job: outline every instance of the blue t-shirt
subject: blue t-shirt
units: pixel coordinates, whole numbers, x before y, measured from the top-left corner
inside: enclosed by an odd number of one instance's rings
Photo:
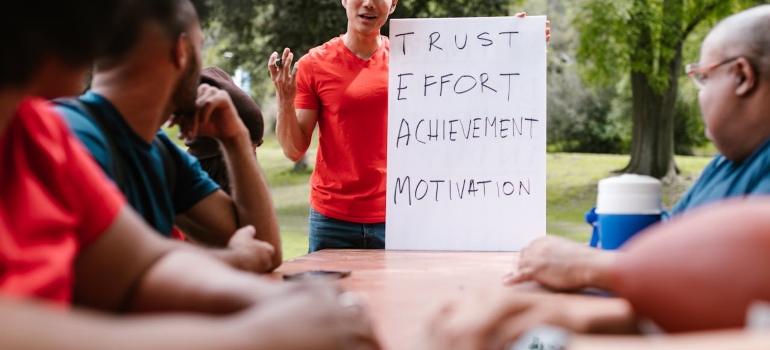
[[[170,236],[177,215],[186,211],[220,187],[202,169],[197,159],[189,155],[174,144],[162,130],[158,131],[158,136],[168,150],[175,164],[177,177],[174,183],[174,193],[170,193],[162,156],[155,145],[146,141],[133,131],[113,105],[105,98],[90,91],[79,97],[81,101],[101,110],[108,128],[113,136],[113,141],[123,161],[122,168],[125,174],[121,190],[133,208],[144,217],[147,222],[163,235]],[[115,174],[110,144],[96,121],[75,108],[59,105],[58,109],[69,123],[72,129],[107,175],[114,180]]]
[[[672,210],[672,214],[677,214],[705,204],[717,201],[728,197],[761,194],[770,194],[770,139],[757,149],[741,163],[735,163],[720,155],[716,156],[706,167],[699,178],[693,186],[689,188]]]

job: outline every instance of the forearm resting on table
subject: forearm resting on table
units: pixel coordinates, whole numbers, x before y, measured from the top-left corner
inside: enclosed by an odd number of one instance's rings
[[[70,310],[55,309],[36,302],[17,300],[0,300],[0,316],[3,327],[0,327],[0,337],[3,349],[14,349],[101,350],[105,349],[118,350],[158,349],[181,350],[235,349],[234,342],[237,337],[230,337],[229,323],[218,318],[188,315],[183,316],[177,315],[145,317],[113,317],[102,314],[86,312],[78,309]]]
[[[238,271],[212,258],[194,251],[181,251],[177,250],[169,253],[151,267],[142,277],[129,304],[129,311],[170,311],[179,310],[210,313],[228,313],[241,310],[275,294],[280,285],[276,283],[248,273]]]

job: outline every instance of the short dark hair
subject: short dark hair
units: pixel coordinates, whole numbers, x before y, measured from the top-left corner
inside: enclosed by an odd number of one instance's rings
[[[7,1],[0,12],[0,47],[3,51],[0,55],[0,86],[19,86],[28,82],[46,59],[55,57],[72,66],[87,65],[101,49],[114,24],[114,17],[124,2],[120,0],[40,0],[38,1]]]
[[[150,0],[148,1],[136,1],[125,7],[120,16],[115,30],[108,40],[107,48],[101,57],[110,60],[119,59],[133,48],[137,42],[141,26],[148,22],[159,24],[170,38],[174,38],[186,31],[197,19],[194,5],[188,0]]]

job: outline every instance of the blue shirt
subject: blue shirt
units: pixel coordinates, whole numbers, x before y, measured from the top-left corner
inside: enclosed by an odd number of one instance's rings
[[[145,220],[163,235],[170,236],[177,215],[188,210],[219,187],[201,167],[197,159],[189,155],[174,144],[161,129],[157,135],[167,148],[175,164],[177,176],[172,194],[168,185],[162,156],[155,145],[144,140],[129,126],[114,106],[105,98],[90,91],[79,97],[81,101],[101,110],[106,120],[105,126],[109,129],[122,160],[125,164],[121,166],[125,174],[121,190],[132,207],[143,216]],[[108,142],[96,121],[75,108],[67,106],[58,106],[58,110],[68,121],[72,129],[107,175],[114,180],[115,176],[113,155]]]
[[[728,197],[761,194],[770,194],[770,139],[757,149],[741,163],[732,162],[721,155],[716,156],[706,167],[699,178],[693,186],[689,188],[672,210],[674,215],[708,203],[714,202]]]

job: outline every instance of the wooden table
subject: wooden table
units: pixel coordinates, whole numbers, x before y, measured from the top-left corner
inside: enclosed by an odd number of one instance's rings
[[[431,252],[376,250],[324,250],[284,262],[276,272],[285,274],[311,270],[350,270],[352,275],[338,282],[347,289],[358,292],[365,296],[377,332],[385,348],[395,350],[418,349],[424,331],[432,314],[442,302],[464,295],[475,296],[478,289],[502,289],[501,276],[510,271],[519,254],[507,252]],[[533,284],[517,289],[524,292],[546,292]]]

